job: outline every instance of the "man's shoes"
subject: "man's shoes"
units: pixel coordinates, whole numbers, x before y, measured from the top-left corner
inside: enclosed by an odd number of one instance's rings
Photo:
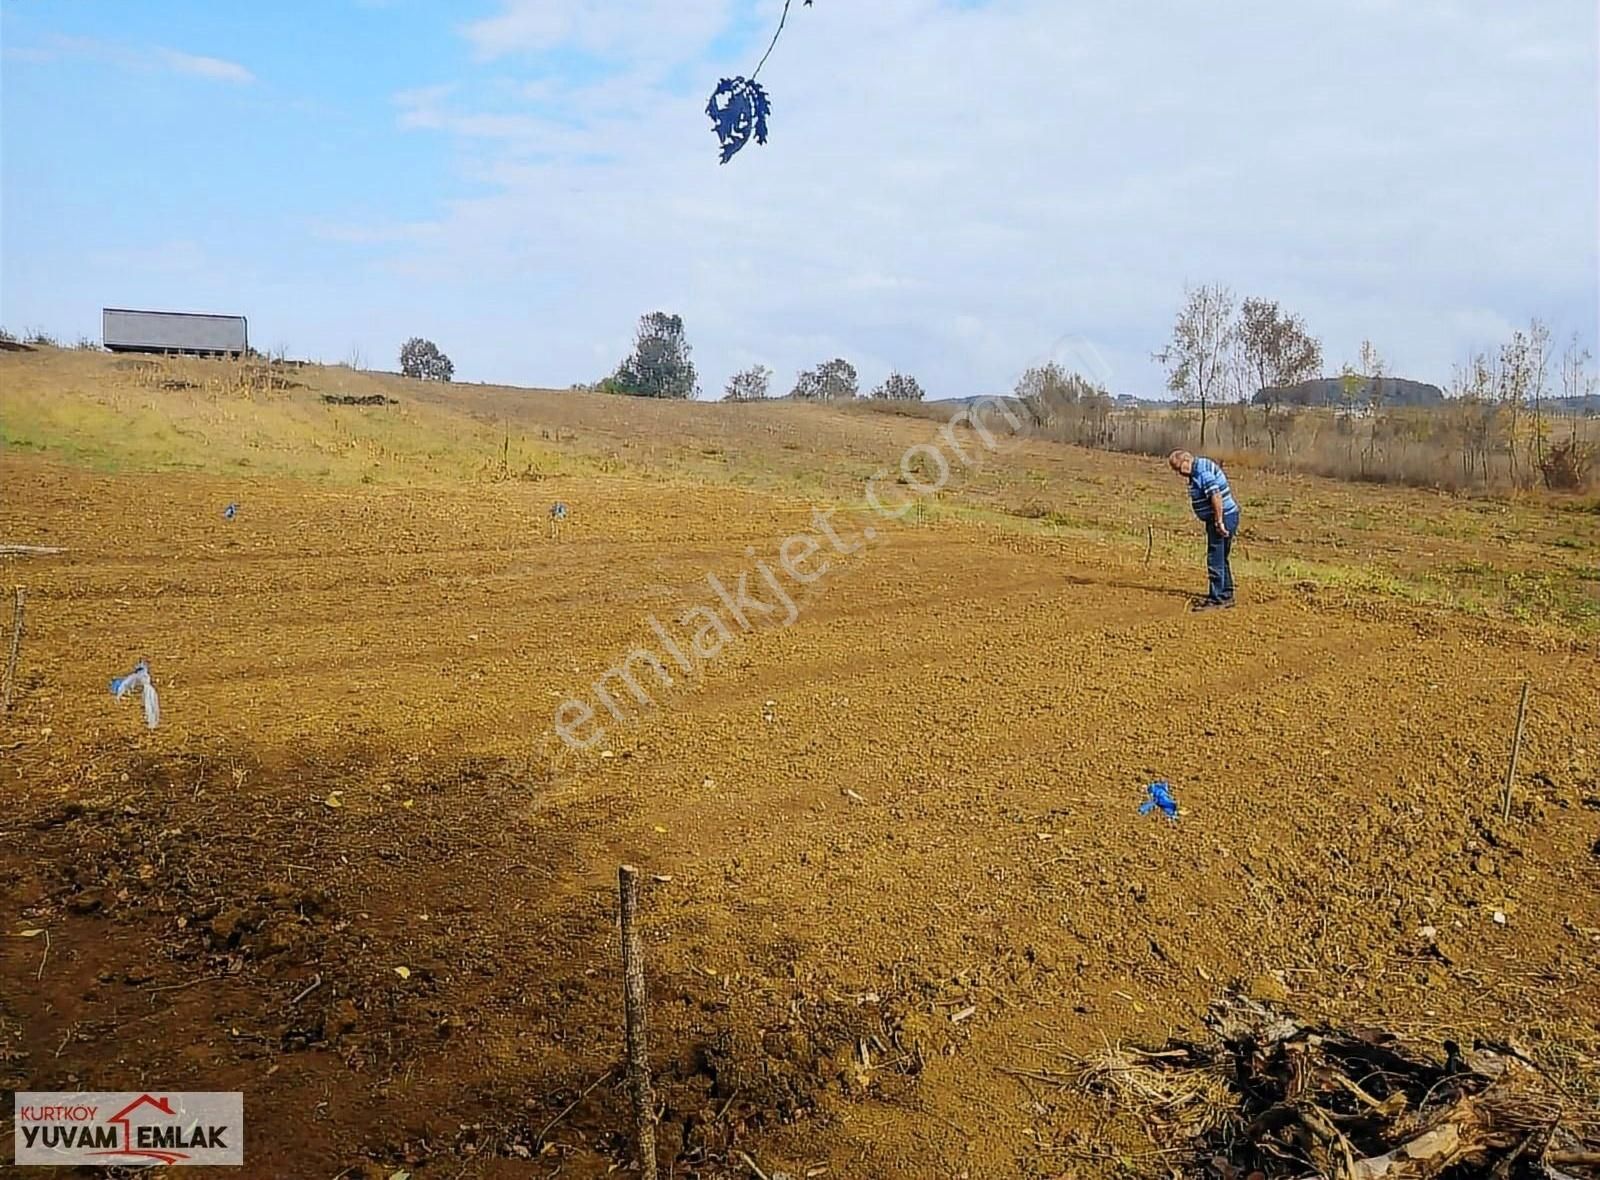
[[[1235,600],[1231,597],[1223,599],[1213,599],[1208,597],[1196,600],[1190,608],[1196,612],[1234,608]]]

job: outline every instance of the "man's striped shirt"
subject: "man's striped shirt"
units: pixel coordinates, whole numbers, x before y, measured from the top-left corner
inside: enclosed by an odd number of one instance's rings
[[[1194,458],[1189,480],[1189,488],[1193,510],[1199,520],[1209,522],[1213,515],[1211,500],[1213,493],[1220,494],[1224,515],[1238,512],[1238,506],[1232,495],[1228,480],[1220,465],[1210,459],[1198,456]]]

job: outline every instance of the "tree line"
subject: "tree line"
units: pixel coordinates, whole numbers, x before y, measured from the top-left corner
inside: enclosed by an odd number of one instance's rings
[[[1396,379],[1375,343],[1363,340],[1354,363],[1346,362],[1335,379],[1324,378],[1323,346],[1301,319],[1262,297],[1238,300],[1227,286],[1204,285],[1187,289],[1167,346],[1152,356],[1167,370],[1167,385],[1181,405],[1197,410],[1200,447],[1219,414],[1234,446],[1253,450],[1252,428],[1259,426],[1270,456],[1290,459],[1291,438],[1308,433],[1302,418],[1319,406],[1332,409],[1333,441],[1321,438],[1321,418],[1309,425],[1321,469],[1365,479],[1401,478],[1418,483],[1488,484],[1503,474],[1514,488],[1586,486],[1595,457],[1574,416],[1563,433],[1556,429],[1550,403],[1559,386],[1563,403],[1576,408],[1600,388],[1592,371],[1592,356],[1574,332],[1557,359],[1550,328],[1536,317],[1495,349],[1473,351],[1454,371],[1448,400],[1438,388]],[[1423,417],[1408,411],[1420,398],[1439,408]],[[1458,477],[1440,468],[1451,455],[1459,465]]]
[[[1264,296],[1239,299],[1224,285],[1187,287],[1167,344],[1152,356],[1167,373],[1167,387],[1187,414],[1120,412],[1109,389],[1054,361],[1025,370],[1013,393],[1039,435],[1087,446],[1136,451],[1221,443],[1237,450],[1263,450],[1271,463],[1345,477],[1450,486],[1509,483],[1514,487],[1586,487],[1594,466],[1594,449],[1572,417],[1564,431],[1556,428],[1551,399],[1576,407],[1599,389],[1590,354],[1574,333],[1558,358],[1549,327],[1536,318],[1495,349],[1476,350],[1454,371],[1448,399],[1439,387],[1397,378],[1377,346],[1368,339],[1334,377],[1325,377],[1324,345],[1300,316]],[[630,396],[676,399],[697,398],[702,390],[682,317],[656,310],[640,318],[632,349],[611,374],[584,389]],[[799,373],[787,396],[803,401],[842,402],[862,397],[857,369],[847,359],[835,356]],[[401,350],[402,373],[423,379],[450,380],[454,366],[432,342],[414,337]],[[773,370],[757,363],[729,377],[721,400],[752,403],[774,397]],[[926,394],[916,377],[896,371],[864,396],[882,401],[921,402]]]
[[[699,397],[701,387],[681,316],[658,311],[641,316],[632,350],[610,375],[588,388],[600,392],[652,398],[687,399]],[[800,373],[788,397],[809,401],[846,401],[861,397],[857,370],[847,359],[835,357]],[[722,400],[735,402],[759,401],[772,397],[772,369],[758,364],[737,372],[727,381]],[[866,397],[900,401],[922,401],[926,394],[917,378],[894,371]]]

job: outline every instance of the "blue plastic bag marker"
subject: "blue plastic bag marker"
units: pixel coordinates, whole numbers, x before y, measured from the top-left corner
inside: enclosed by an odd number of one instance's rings
[[[223,515],[225,519],[230,520],[235,518],[238,507],[237,503],[230,503],[224,510]]]
[[[111,679],[110,690],[119,699],[135,688],[142,689],[143,704],[146,723],[149,729],[156,729],[159,719],[159,702],[156,691],[151,680],[147,663],[142,660],[128,676]]]
[[[1159,808],[1172,822],[1176,822],[1178,817],[1178,805],[1171,792],[1170,786],[1164,781],[1159,781],[1149,784],[1147,790],[1147,800],[1139,807],[1139,814],[1145,815]]]

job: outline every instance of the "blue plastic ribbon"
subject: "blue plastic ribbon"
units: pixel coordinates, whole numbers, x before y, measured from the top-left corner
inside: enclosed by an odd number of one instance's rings
[[[1157,781],[1147,786],[1147,800],[1139,807],[1139,814],[1146,815],[1157,809],[1164,813],[1172,822],[1176,822],[1178,817],[1178,804],[1172,794],[1169,784],[1164,781]]]

